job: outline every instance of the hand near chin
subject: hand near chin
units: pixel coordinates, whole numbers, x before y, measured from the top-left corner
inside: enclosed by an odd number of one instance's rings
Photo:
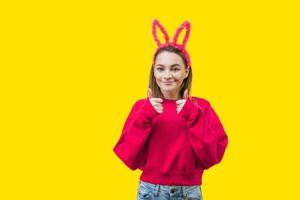
[[[188,97],[188,90],[186,89],[184,93],[184,99],[177,100],[176,103],[176,108],[177,114],[180,112],[184,105]]]

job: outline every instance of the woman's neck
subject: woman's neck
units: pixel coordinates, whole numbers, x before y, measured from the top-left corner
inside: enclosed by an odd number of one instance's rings
[[[179,93],[174,94],[176,93],[170,94],[172,93],[163,93],[163,97],[166,99],[174,100],[178,100],[179,98]]]

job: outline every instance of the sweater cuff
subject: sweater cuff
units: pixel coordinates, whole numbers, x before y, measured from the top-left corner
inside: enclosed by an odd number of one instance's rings
[[[186,101],[178,115],[185,119],[185,120],[190,121],[195,118],[199,109],[191,100],[189,96],[186,100]]]
[[[154,109],[154,108],[151,103],[149,98],[147,98],[141,110],[141,113],[149,120],[153,119],[156,116],[160,114]]]

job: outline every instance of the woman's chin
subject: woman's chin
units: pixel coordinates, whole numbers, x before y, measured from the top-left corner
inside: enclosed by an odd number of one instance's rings
[[[169,87],[161,87],[161,90],[166,92],[170,92],[178,90],[177,89],[177,88],[173,86]]]

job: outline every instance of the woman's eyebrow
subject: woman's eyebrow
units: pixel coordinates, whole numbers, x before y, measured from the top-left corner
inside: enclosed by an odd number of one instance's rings
[[[180,66],[182,65],[176,63],[176,64],[171,65],[171,67]],[[159,64],[155,65],[158,66],[166,67],[164,66],[166,65]]]

